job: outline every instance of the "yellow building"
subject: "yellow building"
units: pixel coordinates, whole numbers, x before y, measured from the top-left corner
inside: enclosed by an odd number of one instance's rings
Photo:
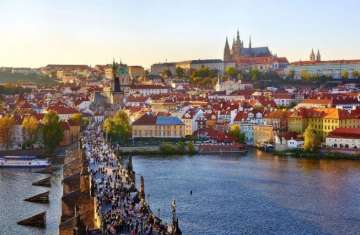
[[[324,138],[332,131],[339,127],[344,128],[356,128],[360,127],[360,115],[356,113],[352,113],[345,110],[338,109],[334,108],[324,108],[320,109],[301,109],[296,111],[289,116],[288,123],[288,130],[297,133],[302,134],[309,125],[319,134]]]
[[[150,113],[146,113],[141,117],[137,120],[132,123],[132,137],[135,138],[183,138],[185,135],[185,128],[184,124],[178,117],[168,116],[158,116]]]
[[[253,131],[254,145],[256,146],[260,146],[265,143],[273,143],[274,139],[274,135],[273,128],[271,125],[254,125],[253,127]]]

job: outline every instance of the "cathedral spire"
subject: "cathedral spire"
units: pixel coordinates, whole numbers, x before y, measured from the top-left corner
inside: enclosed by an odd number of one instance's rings
[[[227,36],[226,39],[224,51],[224,61],[230,61],[231,59],[231,54],[229,45]]]
[[[316,61],[321,61],[321,57],[319,49],[318,50],[316,56]]]
[[[239,31],[238,29],[237,32],[236,41],[237,45],[240,45],[241,44]]]
[[[310,56],[310,61],[315,61],[316,60],[314,51],[312,48]]]

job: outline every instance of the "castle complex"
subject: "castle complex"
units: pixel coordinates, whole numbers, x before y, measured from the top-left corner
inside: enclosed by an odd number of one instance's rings
[[[231,50],[227,37],[226,39],[224,51],[224,55],[223,59],[225,63],[235,62],[237,69],[257,69],[263,71],[275,70],[276,71],[283,70],[288,64],[288,60],[284,57],[278,57],[272,54],[268,47],[252,47],[251,36],[249,39],[249,43],[248,47],[244,47],[244,42],[240,38],[240,34],[238,30],[237,33],[236,38],[234,38],[232,43]]]
[[[268,47],[252,47],[251,38],[250,36],[249,40],[249,44],[248,48],[244,47],[244,42],[240,39],[240,35],[238,30],[237,32],[236,39],[234,37],[231,49],[228,42],[228,38],[226,38],[224,53],[224,61],[237,61],[244,57],[268,57],[272,56],[272,54],[269,49]]]

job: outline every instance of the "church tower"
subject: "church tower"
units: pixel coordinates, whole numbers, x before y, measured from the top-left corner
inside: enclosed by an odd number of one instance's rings
[[[233,60],[232,59],[232,58],[229,45],[227,36],[226,39],[226,41],[224,51],[224,62],[229,61]]]
[[[120,81],[118,76],[117,75],[117,66],[114,60],[113,63],[112,69],[113,75],[113,92],[119,92],[121,91],[120,86]]]
[[[118,65],[113,61],[112,69],[113,77],[113,82],[111,92],[111,102],[112,104],[119,105],[123,103],[123,92],[121,91],[120,80],[118,74]]]
[[[318,49],[316,56],[316,61],[321,61],[321,56],[319,51]]]
[[[242,43],[241,42],[240,37],[239,30],[237,31],[236,40],[234,39],[233,45],[232,47],[232,51],[233,59],[235,59],[241,56]]]
[[[310,61],[315,61],[316,60],[314,50],[312,49],[310,56]]]

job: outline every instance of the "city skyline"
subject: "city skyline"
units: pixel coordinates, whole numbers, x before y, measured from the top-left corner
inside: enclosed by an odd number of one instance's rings
[[[280,1],[229,1],[225,4],[220,1],[184,1],[180,3],[160,1],[139,1],[135,3],[131,1],[116,2],[112,1],[91,1],[85,5],[79,1],[74,3],[67,1],[52,2],[51,1],[2,1],[0,12],[0,25],[3,31],[0,47],[0,66],[39,67],[48,64],[85,64],[92,65],[110,63],[115,58],[131,65],[141,65],[148,68],[152,63],[197,59],[222,58],[223,46],[227,35],[231,41],[237,30],[247,46],[250,35],[254,46],[269,46],[273,53],[287,57],[290,61],[307,60],[312,49],[319,49],[324,59],[358,59],[360,51],[356,46],[360,38],[360,34],[355,30],[360,18],[356,13],[360,3],[350,0],[341,4],[337,1],[298,2]]]

